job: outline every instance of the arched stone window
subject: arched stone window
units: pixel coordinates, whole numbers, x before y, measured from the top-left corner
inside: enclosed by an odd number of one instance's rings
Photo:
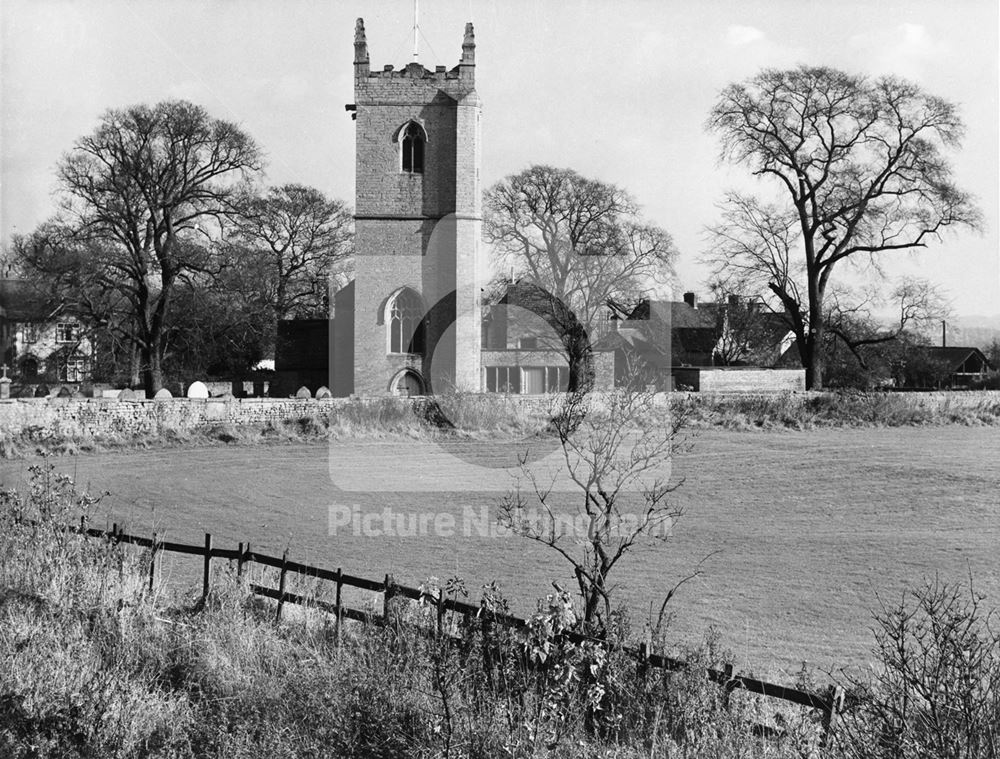
[[[425,144],[427,140],[425,131],[418,123],[411,121],[404,128],[400,136],[401,150],[401,168],[404,173],[424,173],[424,160]]]
[[[420,298],[412,289],[403,288],[390,298],[386,305],[386,319],[388,353],[423,353],[424,347],[423,306]]]

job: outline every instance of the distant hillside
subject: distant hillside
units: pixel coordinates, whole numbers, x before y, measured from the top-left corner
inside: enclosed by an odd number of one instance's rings
[[[971,346],[985,349],[995,340],[1000,341],[1000,315],[982,316],[956,317],[948,321],[948,344],[953,345]]]

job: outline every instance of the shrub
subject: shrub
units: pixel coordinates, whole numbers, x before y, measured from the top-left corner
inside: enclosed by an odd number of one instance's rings
[[[988,759],[1000,755],[1000,635],[992,625],[995,616],[982,610],[982,598],[975,593],[970,582],[967,588],[934,580],[906,593],[897,605],[881,604],[875,612],[875,667],[867,678],[849,681],[853,706],[844,719],[844,744],[847,756],[880,759]]]

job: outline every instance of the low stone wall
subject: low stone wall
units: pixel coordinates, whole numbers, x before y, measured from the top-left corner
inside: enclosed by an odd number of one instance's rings
[[[104,399],[40,398],[0,400],[0,433],[13,436],[26,435],[40,440],[53,435],[71,438],[111,435],[125,437],[157,434],[170,430],[189,430],[212,425],[259,425],[334,414],[338,408],[358,404],[380,404],[390,400],[385,398],[360,399],[337,398],[319,399],[272,398],[186,399],[124,401]],[[995,414],[1000,410],[1000,391],[942,391],[923,393],[872,393],[861,396],[875,402],[883,398],[915,408],[946,413],[988,409]],[[771,392],[739,393],[678,392],[656,394],[652,402],[658,407],[686,401],[720,411],[758,399],[762,402],[774,402],[780,399],[790,408],[803,407],[822,393],[807,392],[775,393]],[[494,402],[499,398],[528,412],[542,412],[552,407],[553,396],[483,396]],[[422,402],[418,399],[391,399],[397,403]]]
[[[28,434],[42,438],[51,435],[76,437],[81,436],[157,434],[166,430],[185,430],[215,424],[249,425],[293,419],[329,412],[338,406],[353,402],[348,399],[186,399],[122,401],[105,399],[19,399],[0,402],[0,431],[14,435]]]

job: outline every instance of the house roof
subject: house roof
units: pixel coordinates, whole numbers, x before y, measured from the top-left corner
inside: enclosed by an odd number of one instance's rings
[[[929,357],[947,364],[952,370],[956,370],[962,366],[970,357],[974,356],[980,360],[985,367],[989,367],[990,363],[983,352],[979,348],[973,347],[947,346],[948,347],[936,346],[926,348]]]
[[[645,300],[639,303],[627,318],[631,320],[643,320],[658,321],[669,325],[674,328],[716,329],[719,321],[719,304],[708,304],[695,308],[683,301]]]
[[[58,306],[50,296],[31,282],[23,279],[3,278],[0,281],[0,308],[8,320],[16,322],[33,321],[39,321],[51,318]]]

